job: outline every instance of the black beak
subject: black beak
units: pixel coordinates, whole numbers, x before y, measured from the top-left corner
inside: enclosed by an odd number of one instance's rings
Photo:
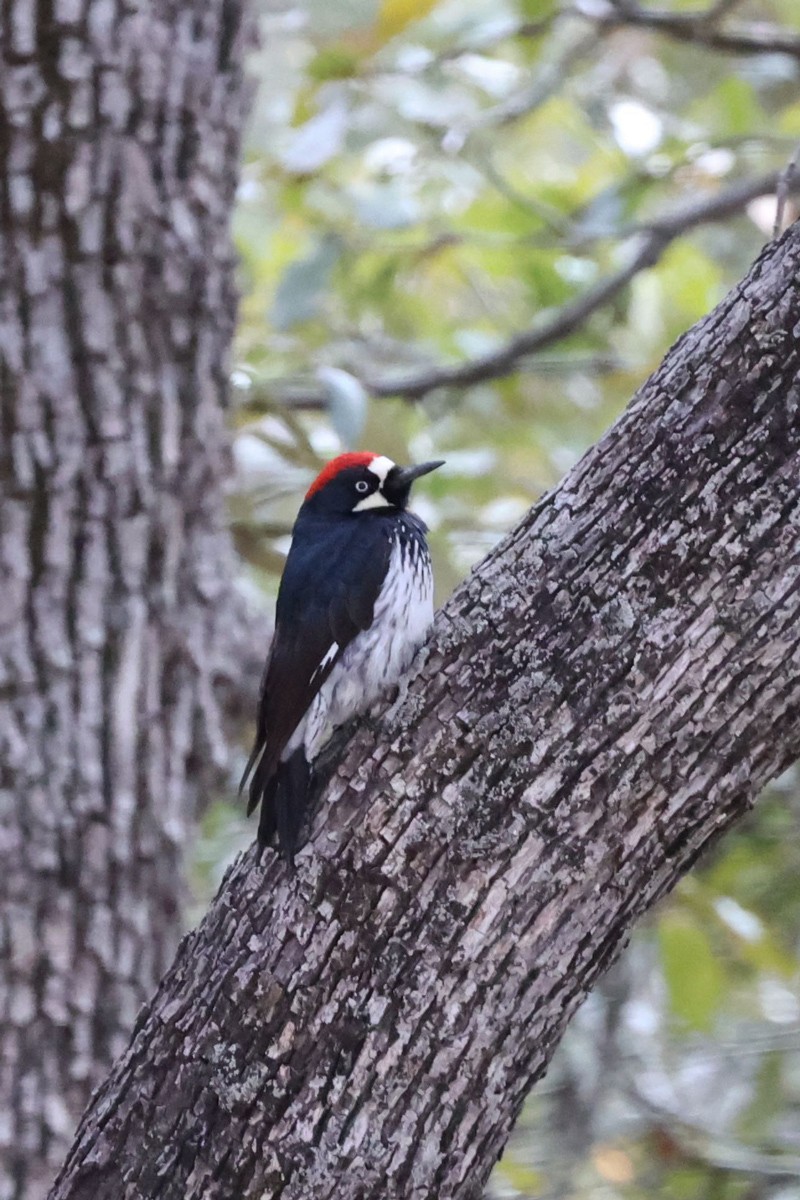
[[[391,473],[392,487],[399,491],[410,487],[415,480],[435,470],[444,464],[444,460],[437,460],[415,466],[405,467],[396,467]]]

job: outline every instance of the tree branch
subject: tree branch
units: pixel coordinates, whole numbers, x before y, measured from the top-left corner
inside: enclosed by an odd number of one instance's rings
[[[696,44],[735,55],[769,54],[778,53],[800,59],[800,37],[778,27],[764,24],[756,24],[729,29],[719,29],[716,24],[726,13],[728,6],[718,4],[704,12],[678,14],[667,10],[643,9],[630,0],[612,0],[609,4],[598,12],[595,6],[585,8],[579,4],[575,10],[578,14],[591,20],[601,29],[613,29],[633,26],[653,30],[680,42]]]
[[[571,1014],[622,947],[633,924],[800,750],[800,349],[800,224],[764,252],[744,282],[678,343],[609,433],[466,581],[439,615],[431,641],[391,709],[346,744],[293,877],[271,852],[259,866],[252,850],[235,863],[205,921],[183,944],[152,1005],[142,1013],[131,1045],[86,1114],[52,1200],[279,1198],[283,1200],[466,1200],[478,1194],[531,1085],[542,1074]]]
[[[738,182],[710,197],[690,203],[665,216],[632,228],[629,233],[637,235],[638,243],[627,263],[542,323],[516,335],[498,349],[460,364],[430,368],[422,371],[365,382],[368,392],[375,397],[402,396],[409,400],[419,400],[438,387],[467,386],[508,375],[519,366],[520,360],[562,340],[576,331],[586,319],[616,296],[642,270],[655,265],[672,241],[697,226],[726,219],[760,196],[774,192],[781,177],[776,171],[757,178]],[[796,190],[799,182],[793,178],[789,184]]]
[[[648,222],[631,225],[622,231],[622,238],[636,241],[627,263],[541,323],[515,335],[495,350],[464,362],[451,365],[435,365],[358,381],[372,398],[401,397],[417,403],[437,388],[470,386],[509,375],[524,366],[524,360],[560,342],[578,330],[590,316],[615,298],[640,271],[655,265],[672,241],[700,225],[722,221],[738,213],[757,197],[774,193],[780,185],[784,196],[800,191],[800,176],[784,170],[737,182],[713,195],[678,207],[674,212]],[[271,381],[267,390],[290,410],[321,411],[329,405],[328,392],[316,380],[284,380]],[[599,357],[595,369],[608,369]],[[257,396],[251,394],[247,401],[252,405]]]

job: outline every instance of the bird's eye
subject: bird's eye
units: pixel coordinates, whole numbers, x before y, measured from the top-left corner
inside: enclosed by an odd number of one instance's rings
[[[362,480],[355,483],[355,487],[358,492],[363,493],[367,492],[369,490],[369,486],[368,482]]]

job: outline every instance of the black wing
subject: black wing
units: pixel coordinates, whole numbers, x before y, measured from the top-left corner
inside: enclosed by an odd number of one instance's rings
[[[240,786],[244,787],[251,773],[248,814],[258,805],[274,775],[289,740],[347,645],[372,623],[375,604],[387,572],[391,551],[391,524],[377,515],[357,514],[350,521],[325,524],[298,521],[279,590],[275,630],[261,688],[255,743]]]

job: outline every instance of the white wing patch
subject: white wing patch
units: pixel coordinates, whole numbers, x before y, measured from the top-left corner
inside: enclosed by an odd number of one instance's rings
[[[339,650],[339,643],[333,642],[326,652],[313,674],[312,681],[319,674],[324,671],[327,666],[334,660]]]
[[[330,736],[331,730],[370,708],[382,691],[406,671],[418,647],[424,640],[433,617],[433,583],[430,561],[425,549],[412,543],[404,551],[395,540],[386,577],[376,601],[373,620],[368,629],[358,633],[346,647],[324,683],[293,738],[291,750],[304,743],[308,759],[313,759]]]

